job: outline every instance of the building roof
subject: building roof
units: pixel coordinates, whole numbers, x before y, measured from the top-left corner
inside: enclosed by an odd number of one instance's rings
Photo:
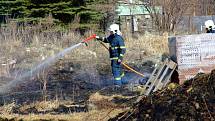
[[[117,7],[116,11],[119,16],[135,15],[147,15],[152,13],[149,13],[149,12],[145,6],[146,5],[140,4],[118,4]],[[155,7],[155,11],[160,13],[161,11],[161,7],[157,6]]]

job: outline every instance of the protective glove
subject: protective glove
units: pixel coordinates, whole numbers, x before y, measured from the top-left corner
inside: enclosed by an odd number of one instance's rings
[[[104,40],[104,37],[96,36],[96,40],[100,40],[100,41]]]
[[[99,39],[101,37],[97,36],[96,35],[96,39]]]
[[[123,61],[120,59],[118,59],[117,62],[120,63]]]

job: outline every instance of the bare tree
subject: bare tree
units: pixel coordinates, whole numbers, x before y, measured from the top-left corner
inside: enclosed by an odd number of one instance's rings
[[[208,9],[210,9],[212,15],[215,15],[215,0],[209,0],[209,4],[212,6]]]
[[[155,24],[157,30],[163,32],[167,31],[168,32],[174,32],[175,29],[177,24],[182,21],[182,17],[192,6],[193,5],[191,0],[187,1],[189,0],[153,0],[155,1],[151,1],[148,3],[144,4],[147,10],[150,14],[152,18],[152,19]],[[159,8],[161,9],[158,9]]]

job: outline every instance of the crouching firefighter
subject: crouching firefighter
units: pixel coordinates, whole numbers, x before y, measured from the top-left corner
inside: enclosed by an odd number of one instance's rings
[[[121,63],[123,59],[124,55],[126,51],[125,44],[124,45],[124,40],[121,35],[121,33],[119,29],[119,25],[115,24],[111,24],[109,28],[110,35],[107,37],[102,37],[96,36],[96,39],[106,43],[109,43],[110,46],[109,47],[110,60],[111,60],[112,73],[114,77],[114,85],[122,86],[120,85],[125,84],[127,84],[127,81],[123,78],[124,76],[124,70],[123,72]]]

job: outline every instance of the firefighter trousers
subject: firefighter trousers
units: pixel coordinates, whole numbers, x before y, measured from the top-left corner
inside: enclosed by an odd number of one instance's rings
[[[120,64],[117,60],[111,60],[112,73],[114,77],[114,84],[117,85],[121,85],[126,83],[128,83],[123,80],[124,75],[124,71],[123,73],[121,62]]]

